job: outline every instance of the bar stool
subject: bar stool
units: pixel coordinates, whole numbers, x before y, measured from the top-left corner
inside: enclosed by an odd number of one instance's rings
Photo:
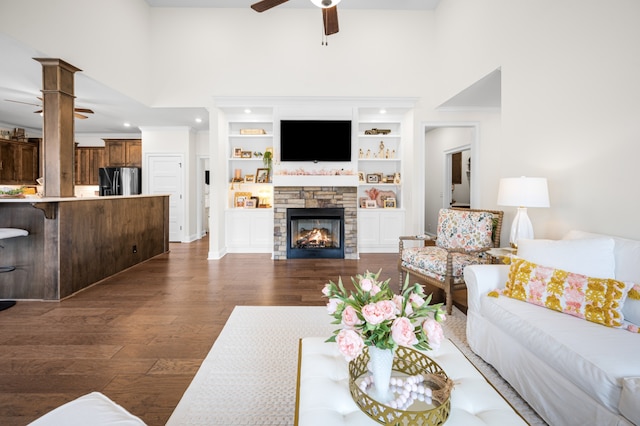
[[[23,236],[27,236],[29,234],[26,230],[15,228],[0,228],[0,240],[5,239]],[[0,310],[3,310],[15,305],[16,301],[0,301]],[[0,266],[0,273],[4,273],[13,271],[17,268],[14,266]],[[1,245],[0,248],[4,248]]]

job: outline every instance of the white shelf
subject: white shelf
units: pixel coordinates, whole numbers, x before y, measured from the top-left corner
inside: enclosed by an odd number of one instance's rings
[[[354,187],[358,186],[358,175],[275,175],[273,178],[273,186],[331,186]]]

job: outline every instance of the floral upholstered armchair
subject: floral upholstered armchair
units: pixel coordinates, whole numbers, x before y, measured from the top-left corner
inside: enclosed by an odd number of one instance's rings
[[[410,282],[416,278],[424,283],[443,290],[445,294],[445,302],[447,314],[452,314],[452,291],[464,288],[463,270],[467,265],[489,263],[491,258],[485,251],[499,246],[503,215],[503,211],[466,209],[441,209],[438,216],[437,233],[435,237],[426,236],[401,236],[399,244],[399,255],[398,266],[400,273],[400,285],[404,282],[405,274],[410,274]],[[414,241],[424,241],[423,246],[404,248],[404,242],[409,240]]]

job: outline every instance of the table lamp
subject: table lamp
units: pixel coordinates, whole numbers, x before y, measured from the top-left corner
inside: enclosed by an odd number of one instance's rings
[[[547,178],[527,177],[522,176],[514,178],[503,178],[500,180],[497,204],[503,206],[517,206],[517,214],[513,221],[510,233],[510,244],[513,248],[517,248],[517,243],[519,239],[530,239],[534,238],[534,234],[532,224],[527,213],[527,207],[550,207],[549,200],[547,182]]]

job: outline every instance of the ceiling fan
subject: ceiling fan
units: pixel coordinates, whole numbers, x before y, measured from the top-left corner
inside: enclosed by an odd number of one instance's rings
[[[5,101],[23,104],[35,106],[41,109],[34,111],[34,113],[43,114],[43,108],[42,104],[43,100],[40,96],[36,98],[42,103],[39,104],[20,101],[15,100],[5,99]],[[91,114],[95,113],[90,109],[84,108],[74,108],[74,117],[80,119],[85,119],[89,117],[83,114]]]
[[[342,0],[311,0],[314,4],[322,9],[324,32],[325,36],[328,36],[337,33],[339,30],[337,10],[337,4]],[[252,9],[258,12],[263,12],[281,4],[285,3],[289,0],[263,0],[251,5]]]

